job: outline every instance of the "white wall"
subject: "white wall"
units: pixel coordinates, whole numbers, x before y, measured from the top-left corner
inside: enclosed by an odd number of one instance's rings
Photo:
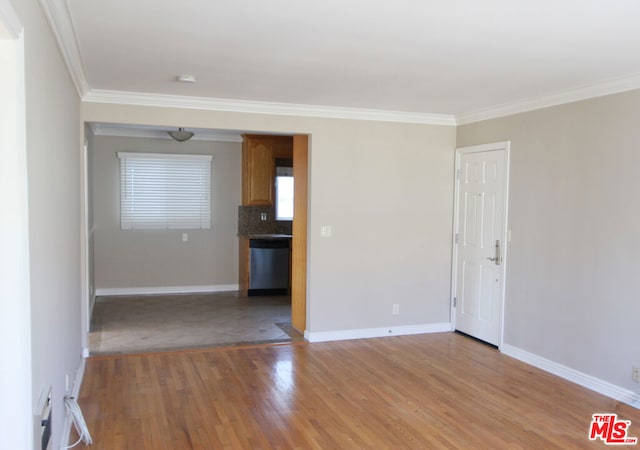
[[[24,139],[24,107],[23,40],[19,36],[21,26],[10,5],[0,0],[0,100],[0,194],[0,203],[2,207],[0,214],[0,342],[2,346],[3,367],[0,371],[0,398],[4,399],[0,405],[0,448],[30,448],[32,440],[31,346],[31,336],[29,298],[29,263],[26,150]]]
[[[167,139],[135,138],[95,136],[90,151],[92,161],[91,182],[92,195],[95,285],[98,292],[111,289],[238,285],[238,246],[237,229],[238,207],[241,202],[241,143],[227,142],[210,142],[194,140],[182,143]],[[207,230],[121,230],[119,208],[119,161],[116,152],[188,153],[212,155],[211,188],[212,210],[212,227]],[[182,235],[185,231],[188,235],[188,242],[182,242]]]
[[[462,126],[457,130],[457,146],[463,146],[511,140],[511,167],[509,225],[512,230],[507,273],[505,329],[505,343],[640,394],[640,385],[631,381],[632,365],[640,366],[640,341],[637,337],[640,315],[640,304],[637,285],[640,248],[640,214],[636,168],[640,167],[640,91],[619,94]]]
[[[317,332],[445,323],[449,323],[449,300],[455,133],[455,127],[348,120],[307,118],[101,104],[83,103],[83,118],[87,121],[174,126],[176,122],[189,127],[310,134],[310,191],[307,332]],[[333,238],[320,238],[320,225],[332,225]],[[392,316],[392,303],[400,303],[400,315]]]
[[[21,401],[30,402],[29,409],[33,408],[42,390],[51,386],[53,391],[53,444],[57,447],[60,442],[64,415],[65,375],[69,374],[72,380],[81,361],[80,240],[80,123],[79,98],[57,46],[37,0],[12,1],[18,16],[24,27],[26,111],[26,147],[28,190],[29,250],[31,333],[32,396]],[[34,431],[33,442],[39,442],[39,427],[34,416],[30,415],[24,421],[33,423]]]
[[[389,327],[449,322],[449,288],[450,284],[453,182],[453,128],[350,121],[333,121],[323,126],[316,126],[311,133],[310,243],[309,256],[309,327],[311,332]],[[333,238],[318,237],[321,225],[332,225]],[[393,303],[400,304],[400,315],[392,316]]]

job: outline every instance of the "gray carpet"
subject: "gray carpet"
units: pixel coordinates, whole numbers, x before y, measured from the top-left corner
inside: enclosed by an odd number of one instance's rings
[[[95,355],[122,354],[248,344],[298,341],[304,339],[291,325],[291,305],[289,296],[239,297],[237,292],[224,293],[177,295],[98,297],[93,310],[90,335],[90,354]]]

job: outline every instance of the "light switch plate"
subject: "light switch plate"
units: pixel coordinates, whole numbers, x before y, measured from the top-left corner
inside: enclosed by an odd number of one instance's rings
[[[331,237],[332,233],[332,230],[330,225],[324,225],[320,227],[320,236],[323,237]]]

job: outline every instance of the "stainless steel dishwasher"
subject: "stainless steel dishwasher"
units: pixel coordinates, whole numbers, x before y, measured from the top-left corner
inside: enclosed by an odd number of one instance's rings
[[[250,267],[248,296],[264,295],[287,295],[289,289],[290,239],[250,239]]]

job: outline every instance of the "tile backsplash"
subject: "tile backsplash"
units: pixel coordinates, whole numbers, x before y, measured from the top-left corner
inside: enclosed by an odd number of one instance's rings
[[[238,206],[238,236],[244,236],[254,234],[292,234],[292,221],[279,221],[275,220],[275,206]],[[268,219],[262,222],[261,213],[266,213]]]

